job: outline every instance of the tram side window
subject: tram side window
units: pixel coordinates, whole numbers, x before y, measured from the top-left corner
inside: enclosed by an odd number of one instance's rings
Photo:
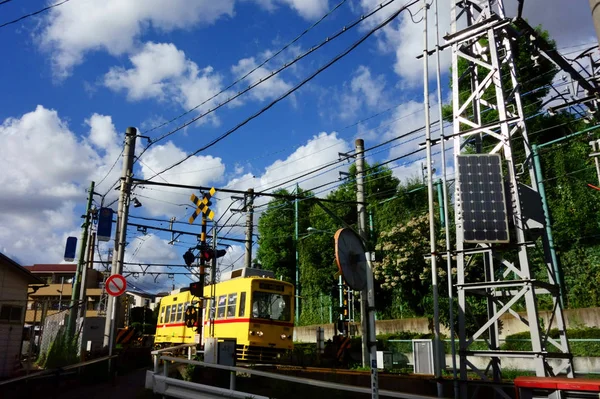
[[[160,315],[160,319],[159,323],[163,323],[165,310],[165,306],[161,307]]]
[[[228,298],[227,311],[227,318],[230,318],[235,317],[235,313],[237,301],[237,293],[231,293],[233,294],[229,294]]]
[[[240,297],[240,303],[239,312],[238,316],[240,317],[245,316],[245,312],[246,296],[246,292],[241,292]]]
[[[171,323],[175,321],[176,313],[176,304],[175,304],[171,306],[171,314],[170,321]]]
[[[165,306],[166,311],[165,318],[164,322],[167,323],[169,323],[170,313],[170,308],[172,307],[168,306]]]
[[[176,321],[180,321],[182,317],[183,311],[183,303],[181,303],[177,305],[177,314]]]
[[[218,301],[217,314],[217,318],[222,318],[225,316],[226,300],[227,296],[225,295],[221,295],[223,296],[219,296]]]

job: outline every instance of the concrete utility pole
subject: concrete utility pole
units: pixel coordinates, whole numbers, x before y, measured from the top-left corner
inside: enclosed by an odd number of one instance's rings
[[[368,239],[366,228],[367,222],[367,217],[366,208],[364,204],[365,199],[364,192],[364,178],[363,174],[364,168],[364,141],[360,139],[355,140],[356,172],[357,200],[358,228],[358,232],[365,243]],[[361,292],[360,304],[361,308],[362,347],[362,361],[363,367],[369,366],[369,352],[368,321],[367,288]]]
[[[254,191],[252,188],[247,190],[247,195],[245,211],[247,212],[246,227],[246,232],[245,255],[245,267],[249,269],[252,265],[252,246],[253,224],[254,209],[253,207]]]
[[[362,333],[363,355],[363,367],[370,367],[371,371],[371,377],[372,399],[378,399],[378,375],[377,368],[375,318],[375,306],[374,283],[372,265],[372,254],[368,247],[367,214],[365,203],[364,184],[364,141],[358,138],[355,142],[356,172],[357,200],[358,226],[358,232],[365,246],[366,268],[366,287],[361,293],[361,319]]]
[[[126,243],[126,235],[130,197],[131,183],[133,172],[134,155],[137,129],[133,127],[127,127],[125,135],[125,139],[123,155],[123,163],[121,179],[121,185],[117,216],[115,236],[115,246],[113,252],[111,271],[111,275],[122,273],[124,256]],[[118,299],[109,295],[107,303],[107,317],[105,325],[104,346],[109,346],[109,354],[112,355],[114,340],[116,329],[116,314],[118,314],[119,303]]]
[[[76,320],[78,315],[82,274],[84,273],[85,262],[84,261],[87,248],[88,229],[90,224],[91,214],[90,214],[94,192],[95,182],[92,181],[89,190],[88,200],[82,228],[82,236],[79,257],[74,284],[73,284],[67,328],[69,338],[70,337],[74,337]]]
[[[593,21],[599,42],[600,42],[600,0],[589,0],[590,4]]]
[[[442,357],[440,336],[439,313],[438,282],[437,253],[435,219],[434,214],[433,183],[431,131],[430,114],[429,91],[428,50],[428,12],[429,4],[424,0],[423,3],[423,38],[424,42],[423,57],[424,83],[424,101],[425,123],[426,159],[427,179],[428,201],[428,209],[430,220],[430,252],[434,316],[433,324],[434,334],[433,348],[434,356],[434,374],[437,380],[441,378],[441,367]],[[437,382],[438,397],[442,397],[443,393],[442,384]]]

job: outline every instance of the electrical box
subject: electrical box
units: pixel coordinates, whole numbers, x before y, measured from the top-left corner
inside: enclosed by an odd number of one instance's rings
[[[228,339],[206,338],[204,350],[204,361],[208,363],[218,364],[228,366],[235,366],[236,354],[236,339]]]
[[[427,339],[414,339],[412,342],[413,352],[413,356],[414,374],[424,374],[433,375],[434,373],[433,340]]]
[[[217,364],[218,362],[218,338],[208,337],[205,338],[204,351],[204,361],[208,363]]]
[[[325,353],[324,352],[324,341],[325,343],[324,336],[324,329],[321,327],[317,327],[316,331],[317,345],[317,352],[321,354]]]
[[[393,368],[393,359],[392,352],[390,351],[377,351],[376,353],[377,367],[378,369],[383,370],[389,370]]]

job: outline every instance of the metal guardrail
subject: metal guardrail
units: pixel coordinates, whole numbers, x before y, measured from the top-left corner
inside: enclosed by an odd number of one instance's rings
[[[296,377],[242,367],[228,366],[168,356],[161,356],[160,353],[181,348],[185,345],[152,352],[154,358],[154,371],[147,371],[146,378],[146,389],[152,389],[155,393],[180,398],[188,398],[200,393],[213,396],[202,396],[207,398],[216,397],[268,399],[263,396],[237,391],[235,387],[237,373],[269,378],[282,381],[329,389],[368,394],[372,393],[371,388],[341,384],[312,379]],[[186,364],[230,371],[230,382],[229,389],[219,388],[208,385],[183,381],[168,377],[169,367],[169,362]],[[383,390],[379,390],[379,396],[385,397],[411,399],[432,399],[436,397]],[[159,360],[163,360],[163,372],[161,376],[159,365]]]
[[[110,360],[119,356],[114,355],[112,356],[107,356],[83,362],[75,364],[53,369],[45,370],[35,373],[7,380],[0,381],[0,386],[7,385],[18,382],[25,381],[31,379],[39,378],[49,376],[54,376],[58,373],[64,376],[64,372],[67,371],[84,367],[89,365],[106,361]]]

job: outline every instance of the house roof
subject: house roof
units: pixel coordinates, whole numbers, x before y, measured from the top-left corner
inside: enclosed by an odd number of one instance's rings
[[[77,268],[77,264],[35,264],[31,266],[22,266],[33,273],[75,273]]]
[[[43,284],[42,280],[35,276],[28,270],[10,258],[0,252],[0,263],[6,265],[13,270],[20,274],[27,280],[29,284]]]
[[[62,296],[64,298],[70,298],[72,294],[72,286],[69,284],[60,285],[62,284],[49,284],[49,285],[42,287],[35,292],[28,295],[32,298],[39,297],[55,297],[57,300],[61,295],[60,291],[58,290],[62,291]],[[100,297],[102,294],[102,288],[87,288],[86,293],[88,297]]]

